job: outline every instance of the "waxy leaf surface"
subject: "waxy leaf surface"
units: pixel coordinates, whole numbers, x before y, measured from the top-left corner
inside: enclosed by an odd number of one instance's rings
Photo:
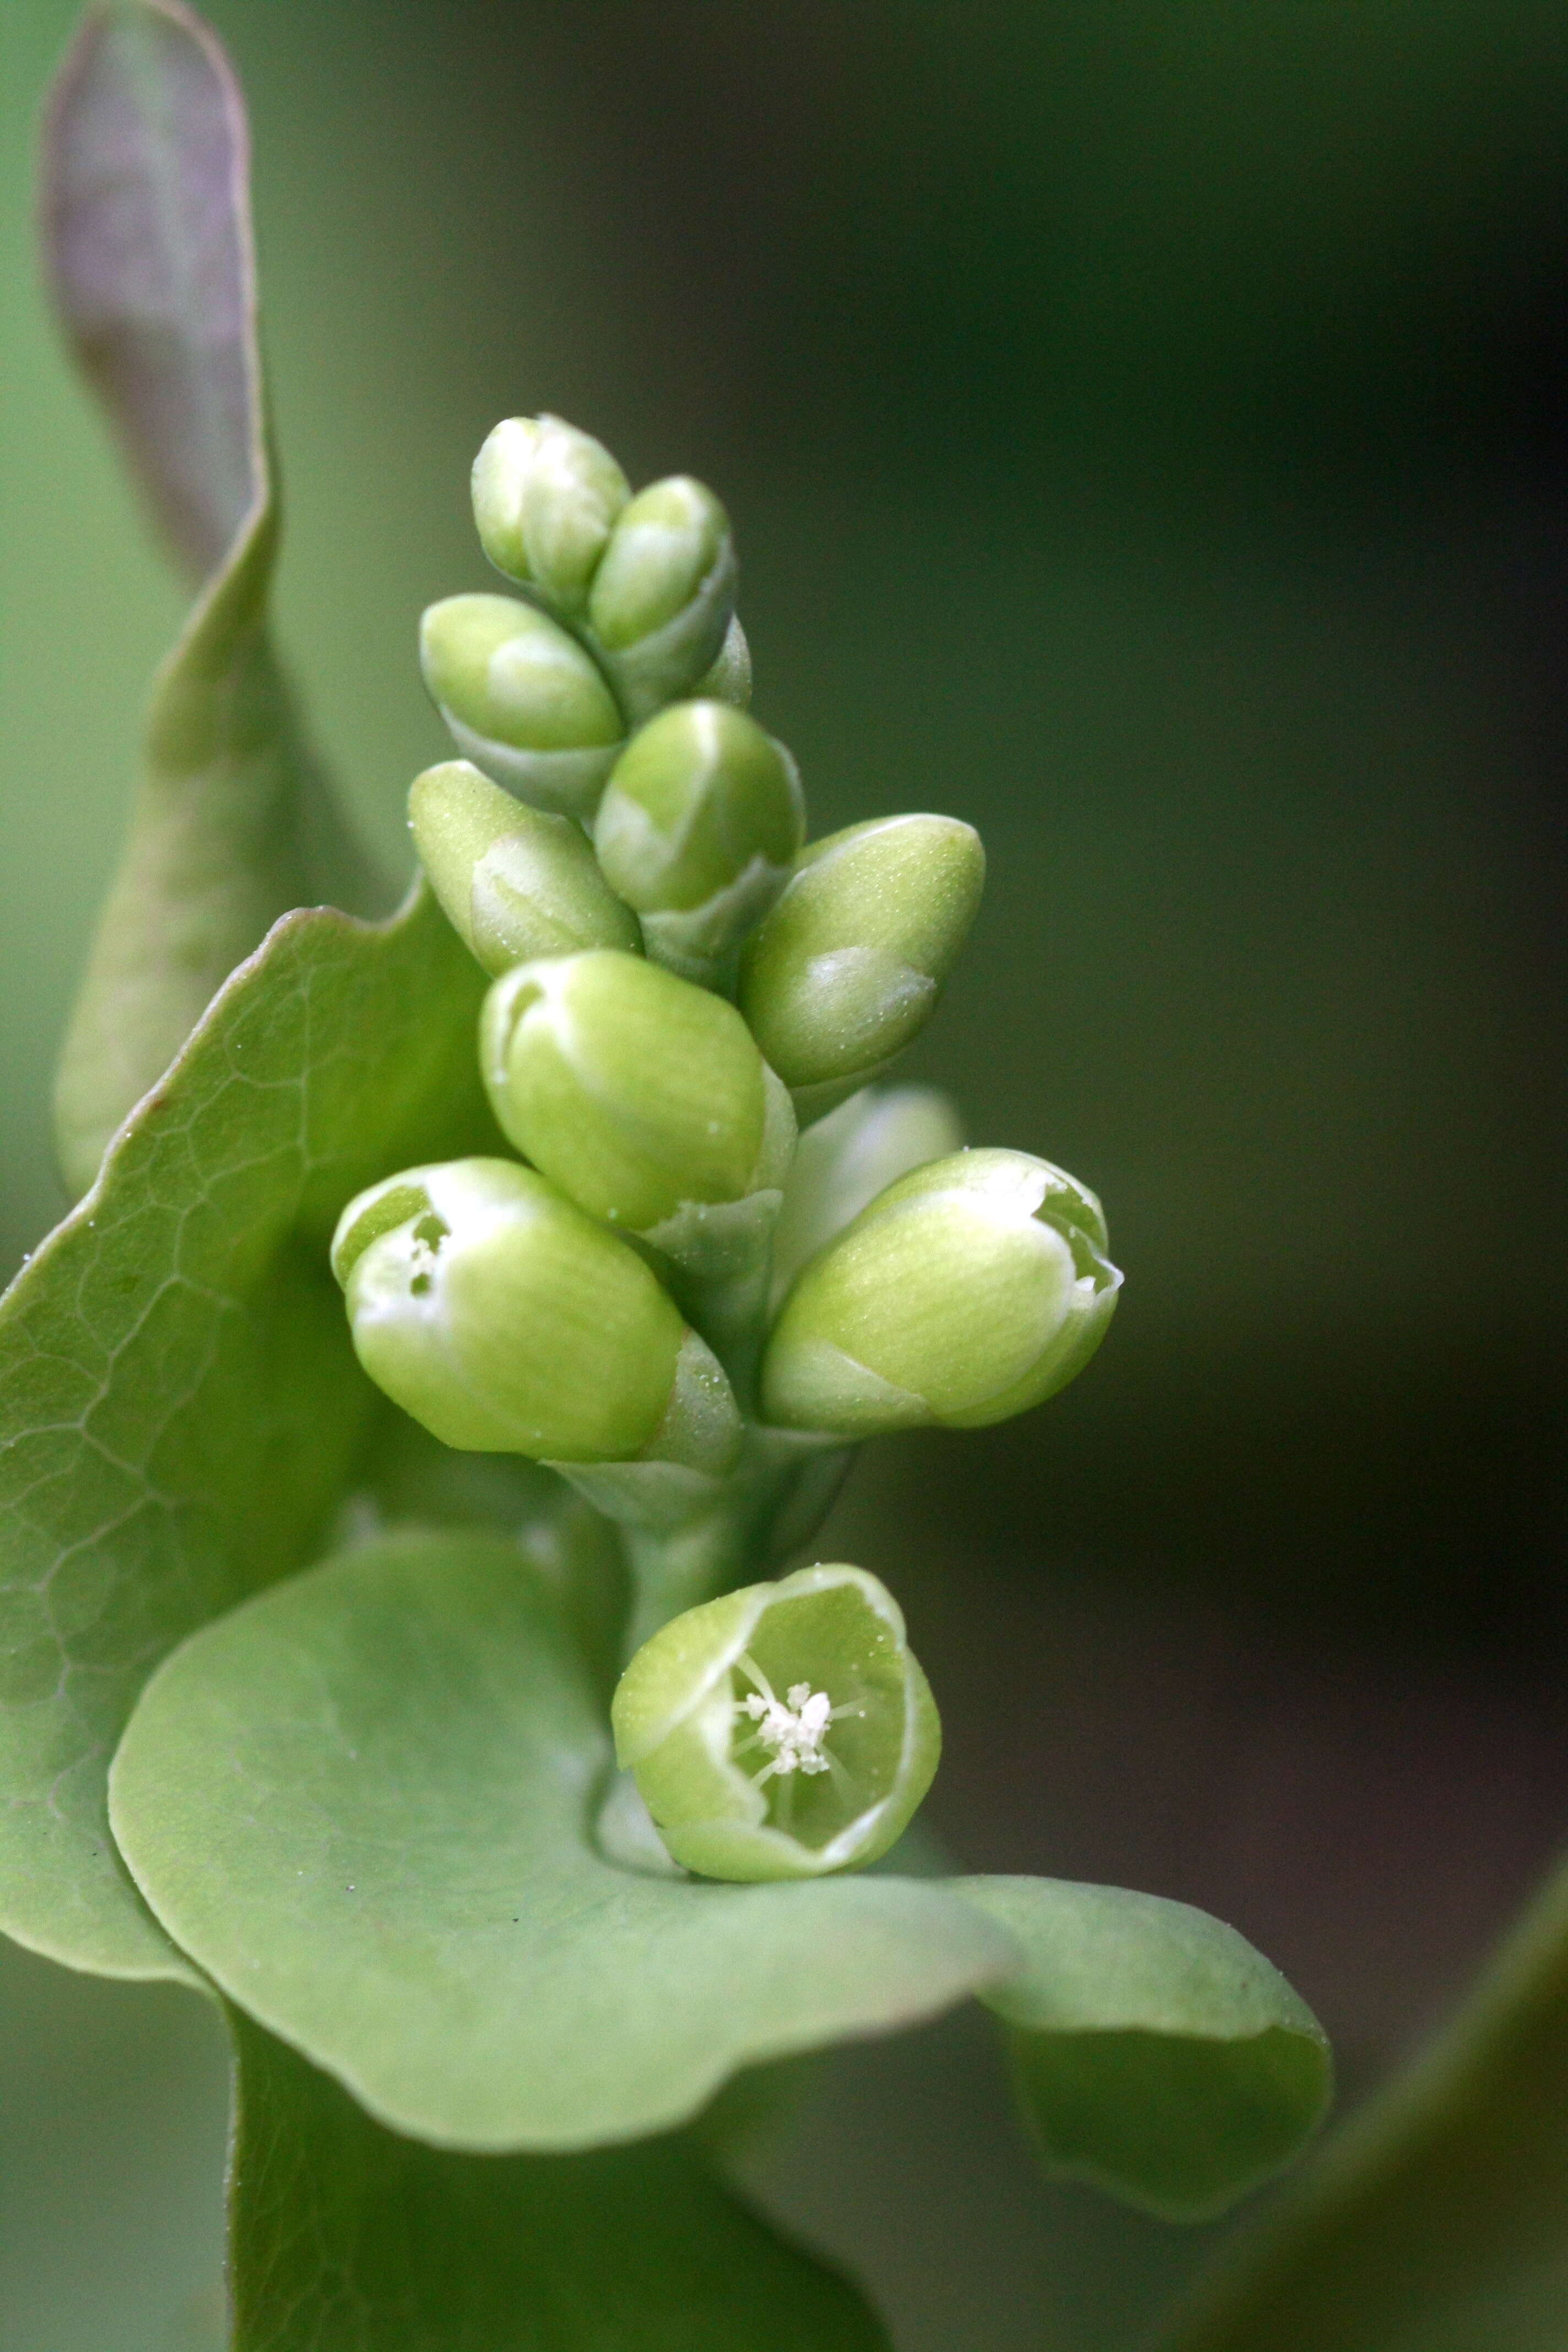
[[[606,1724],[584,1669],[509,1544],[453,1532],[374,1543],[273,1590],[195,1636],[167,1662],[145,1691],[113,1766],[114,1832],[142,1889],[174,1938],[238,2006],[339,2078],[384,2122],[431,2141],[470,2149],[570,2150],[654,2133],[686,2121],[740,2067],[927,2017],[1017,1965],[1012,1937],[946,1888],[889,1877],[737,1887],[642,1874],[605,1861],[590,1831],[611,1764]]]
[[[385,927],[321,911],[289,916],[227,984],[170,1073],[125,1126],[92,1192],[39,1250],[0,1304],[0,1927],[36,1948],[86,1969],[131,1977],[185,1972],[125,1876],[107,1829],[105,1770],[137,1692],[160,1658],[195,1627],[313,1554],[381,1402],[355,1364],[325,1251],[334,1217],[352,1192],[397,1165],[495,1143],[479,1092],[472,1040],[484,979],[424,893]]]
[[[1010,1929],[1028,1957],[1026,1970],[984,1998],[1008,2025],[1020,2097],[1048,2170],[1082,2179],[1170,2220],[1199,2220],[1217,2214],[1296,2155],[1321,2118],[1331,2090],[1331,2062],[1323,2032],[1283,1977],[1232,1928],[1188,1906],[1125,1890],[1031,1878],[994,1877],[962,1881],[963,1894]]]
[[[783,2240],[716,2182],[695,2147],[679,2137],[579,2156],[486,2158],[432,2149],[388,2132],[363,2114],[337,2085],[244,2019],[235,2019],[238,2053],[235,2154],[230,2192],[230,2272],[235,2310],[234,2352],[730,2352],[747,2345],[775,2352],[890,2352],[885,2333],[857,2293],[833,2273]]]

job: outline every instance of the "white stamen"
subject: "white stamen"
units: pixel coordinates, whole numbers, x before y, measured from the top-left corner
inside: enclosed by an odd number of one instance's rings
[[[811,1776],[832,1769],[835,1760],[825,1752],[823,1742],[827,1727],[836,1716],[853,1711],[846,1707],[835,1709],[827,1692],[814,1692],[807,1681],[790,1685],[784,1701],[778,1699],[766,1678],[747,1654],[737,1661],[742,1672],[757,1686],[753,1692],[736,1701],[736,1713],[744,1715],[758,1726],[753,1737],[742,1743],[738,1754],[761,1745],[769,1759],[753,1780],[758,1787],[776,1775],[784,1777],[799,1771]]]

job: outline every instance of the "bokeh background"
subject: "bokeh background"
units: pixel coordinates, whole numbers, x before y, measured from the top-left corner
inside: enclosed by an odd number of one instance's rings
[[[951,1756],[932,1811],[963,1862],[1139,1884],[1221,1911],[1281,1963],[1333,2030],[1354,2098],[1442,2011],[1568,1825],[1564,1633],[1563,907],[1568,736],[1568,8],[1512,0],[962,1],[745,8],[687,0],[210,0],[250,94],[267,325],[290,517],[280,616],[287,650],[366,837],[401,872],[405,784],[443,746],[412,657],[420,605],[485,578],[465,506],[471,452],[499,415],[553,407],[605,438],[636,478],[689,468],[717,486],[736,520],[760,714],[799,754],[819,830],[904,806],[951,810],[983,829],[993,878],[975,940],[916,1065],[958,1095],[973,1137],[1047,1153],[1100,1189],[1129,1286],[1110,1344],[1064,1399],[995,1433],[881,1449],[858,1472],[832,1540],[897,1583],[943,1703]],[[45,1096],[75,970],[112,861],[146,678],[181,609],[43,313],[31,253],[29,184],[38,100],[76,14],[68,0],[6,0],[0,13],[0,1251],[8,1271],[58,1214]],[[830,2069],[789,2147],[756,2159],[757,2192],[868,2278],[907,2352],[1137,2346],[1195,2242],[1033,2180],[984,2032],[963,2019]],[[11,1952],[0,1957],[0,2352],[142,2352],[199,2339],[216,2256],[224,2093],[217,2029],[186,1996],[86,1983]]]

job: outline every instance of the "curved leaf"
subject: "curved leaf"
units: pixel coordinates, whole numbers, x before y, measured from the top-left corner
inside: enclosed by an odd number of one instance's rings
[[[469,2149],[569,2150],[653,2133],[685,2121],[740,2067],[929,2016],[1017,1965],[1010,1935],[943,1888],[886,1877],[738,1887],[645,1875],[608,1864],[590,1843],[590,1825],[611,1766],[607,1730],[583,1666],[507,1545],[481,1535],[389,1538],[289,1581],[195,1635],[153,1677],[112,1768],[113,1829],[139,1885],[172,1936],[242,2009],[341,2079],[384,2122],[428,2140]]]
[[[1173,2352],[1558,2352],[1568,2305],[1568,1864],[1559,1866],[1501,1945],[1470,1997],[1428,2047],[1324,2147],[1321,2156],[1247,2238],[1232,2242],[1170,2338]]]
[[[243,100],[219,42],[197,18],[168,0],[136,0],[89,15],[57,78],[45,133],[41,219],[47,278],[62,326],[79,366],[102,402],[165,540],[195,583],[211,573],[268,492],[254,258],[247,195],[248,142]]]
[[[243,2019],[237,2019],[237,2124],[230,2195],[230,2263],[237,2352],[730,2352],[749,2344],[775,2352],[890,2352],[885,2332],[850,2285],[775,2234],[716,2182],[691,2145],[680,2138],[573,2157],[482,2158],[430,2149],[375,2125],[331,2082]]]
[[[311,1553],[380,1406],[353,1360],[325,1244],[342,1202],[387,1166],[494,1144],[471,1045],[484,980],[429,898],[418,893],[397,919],[380,928],[322,912],[291,915],[226,987],[167,1077],[125,1126],[93,1191],[26,1266],[0,1305],[0,1927],[54,1958],[120,1976],[185,1974],[125,1876],[106,1826],[105,1769],[137,1691],[163,1654],[195,1627]]]
[[[284,910],[323,894],[358,904],[376,887],[343,832],[266,638],[266,604],[279,535],[258,349],[244,102],[219,44],[205,27],[172,0],[122,0],[88,19],[57,80],[44,142],[42,206],[46,274],[68,342],[102,401],[165,537],[202,594],[154,687],[143,771],[121,863],[105,907],[67,1037],[57,1087],[57,1134],[62,1168],[73,1192],[87,1188],[114,1129],[169,1064],[218,985]]]
[[[1328,2042],[1314,2018],[1279,1973],[1234,1930],[1195,1908],[1152,1895],[1044,1879],[996,1877],[960,1881],[961,1892],[1011,1931],[1028,1957],[1025,1972],[983,1998],[1008,2023],[1019,2093],[1048,2170],[1084,2180],[1169,2220],[1194,2221],[1216,2215],[1295,2156],[1321,2118],[1331,2091]]]

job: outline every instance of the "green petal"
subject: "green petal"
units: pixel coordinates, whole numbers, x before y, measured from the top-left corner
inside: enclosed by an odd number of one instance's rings
[[[888,1878],[766,1886],[698,1886],[608,1864],[590,1843],[590,1824],[612,1766],[606,1731],[582,1668],[508,1545],[454,1533],[369,1547],[278,1588],[195,1637],[154,1676],[125,1737],[112,1774],[115,1833],[142,1890],[174,1938],[243,2009],[342,2080],[382,2121],[436,2143],[478,2149],[574,2149],[645,2135],[684,2122],[740,2067],[931,2015],[1016,1962],[1008,1934],[945,1889]]]

